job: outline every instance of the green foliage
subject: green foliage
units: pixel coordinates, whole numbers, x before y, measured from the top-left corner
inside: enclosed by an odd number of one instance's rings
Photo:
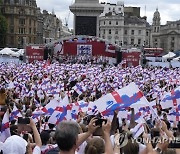
[[[0,15],[0,47],[4,47],[5,46],[5,42],[7,30],[7,26],[8,27],[6,18],[4,16]]]

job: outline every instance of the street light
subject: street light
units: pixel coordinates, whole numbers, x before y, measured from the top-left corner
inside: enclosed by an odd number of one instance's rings
[[[145,45],[145,40],[141,48],[141,65],[144,67],[146,64],[145,51],[144,49]]]

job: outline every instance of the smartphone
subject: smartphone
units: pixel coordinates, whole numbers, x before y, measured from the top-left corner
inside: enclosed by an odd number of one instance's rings
[[[179,129],[177,128],[173,128],[173,131],[177,131]]]
[[[28,134],[24,134],[23,136],[23,140],[24,138],[28,143]]]
[[[26,124],[24,125],[29,124],[30,124],[30,118],[26,118],[18,117],[18,124]]]
[[[96,126],[98,126],[102,127],[102,123],[105,122],[105,125],[107,123],[107,119],[98,119],[95,123]]]
[[[32,132],[32,127],[31,129],[30,125],[24,124],[18,124],[18,130],[17,128],[18,134],[21,134],[23,132]]]

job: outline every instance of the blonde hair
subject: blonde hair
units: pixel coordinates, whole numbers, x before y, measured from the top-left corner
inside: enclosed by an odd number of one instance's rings
[[[85,149],[85,154],[100,154],[104,153],[105,149],[105,147],[103,139],[97,137],[92,139],[91,139],[88,143]]]

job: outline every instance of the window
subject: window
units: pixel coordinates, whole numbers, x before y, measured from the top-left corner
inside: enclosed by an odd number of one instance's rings
[[[109,34],[111,34],[111,29],[109,29]]]
[[[111,25],[111,21],[109,21],[109,25]]]
[[[138,45],[142,44],[141,43],[141,39],[138,39]]]
[[[116,25],[118,25],[118,21],[116,21]]]
[[[105,34],[105,28],[103,31],[103,34]]]
[[[29,37],[29,43],[31,43],[31,37]]]
[[[104,25],[106,25],[106,22],[104,20]]]
[[[124,34],[127,35],[127,30],[124,30]]]
[[[134,35],[134,30],[131,30],[131,35]]]
[[[154,32],[156,32],[156,27],[154,27]]]
[[[149,36],[149,34],[150,33],[146,32],[146,36]]]
[[[174,41],[176,39],[173,37],[171,37],[171,40]]]
[[[10,27],[10,33],[14,33],[14,27]]]
[[[34,28],[34,34],[36,34],[36,28]]]
[[[157,27],[157,32],[159,32],[159,27]]]
[[[36,44],[36,37],[34,37],[34,44]]]
[[[31,27],[31,19],[29,19],[29,24]]]
[[[134,45],[134,39],[132,37],[131,41],[131,45]]]
[[[25,34],[25,28],[19,28],[19,34]]]
[[[127,45],[128,44],[126,39],[124,42],[124,45]]]
[[[24,15],[25,14],[25,10],[23,9],[22,8],[19,12],[19,14]]]
[[[109,8],[109,12],[111,10],[110,6]]]
[[[10,25],[14,25],[14,18],[12,16],[10,19]]]
[[[32,32],[31,28],[29,28],[29,34],[33,33]]]
[[[25,25],[25,19],[19,19],[19,25]]]
[[[116,29],[115,32],[115,34],[118,34],[118,29]]]
[[[140,31],[139,29],[138,34],[141,35],[141,30]]]

